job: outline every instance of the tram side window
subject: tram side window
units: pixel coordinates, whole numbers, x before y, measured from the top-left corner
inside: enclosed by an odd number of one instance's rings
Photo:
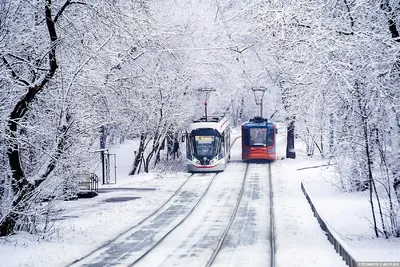
[[[275,134],[275,129],[271,129],[269,130],[268,141],[268,145],[266,146],[270,146],[274,144]]]
[[[225,146],[224,142],[225,140],[224,136],[220,136],[222,137],[218,139],[220,140],[218,147],[219,154],[220,158],[224,157],[225,153]]]
[[[191,160],[192,158],[192,154],[191,143],[189,139],[189,137],[190,136],[186,135],[186,157]]]
[[[249,140],[248,129],[246,128],[242,128],[242,145],[247,146],[249,146]]]
[[[227,154],[229,153],[230,143],[230,130],[227,130],[225,137],[225,143],[226,149],[225,149]]]
[[[251,128],[250,131],[250,145],[253,146],[266,146],[267,136],[266,135],[266,129],[264,128]]]

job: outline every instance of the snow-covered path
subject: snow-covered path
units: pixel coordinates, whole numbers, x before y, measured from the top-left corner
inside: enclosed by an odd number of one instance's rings
[[[247,164],[239,161],[240,151],[240,142],[236,142],[232,149],[232,160],[225,171],[219,174],[207,195],[202,202],[184,223],[172,233],[152,251],[134,266],[207,266],[209,260],[218,248],[219,243],[229,226],[231,219],[235,216],[234,220],[212,266],[265,266],[271,263],[270,237],[270,201],[269,182],[270,176],[268,164],[249,164],[246,172]],[[236,214],[233,213],[239,199],[239,194],[244,185],[242,197]],[[245,184],[241,184],[246,174]]]
[[[224,233],[234,212],[243,183],[244,174],[246,169],[246,164],[242,162],[238,162],[238,151],[240,151],[240,142],[236,142],[232,149],[232,161],[223,173],[218,174],[215,181],[203,201],[183,224],[172,233],[150,253],[134,266],[205,266],[212,255]]]
[[[218,175],[210,190],[202,202],[184,223],[173,232],[157,247],[136,266],[206,266],[208,260],[216,248],[221,237],[228,224],[237,201],[240,189],[242,188],[243,175],[246,165],[241,163],[232,163],[224,172]]]
[[[215,174],[198,174],[190,177],[170,200],[157,211],[135,227],[122,234],[112,242],[97,250],[83,259],[71,266],[106,266],[119,264],[126,265],[133,263],[155,245],[176,226],[193,210],[212,182],[215,178]]]
[[[269,182],[270,176],[267,164],[250,164],[247,174],[247,178],[242,199],[234,221],[230,229],[221,249],[212,266],[267,266],[270,262],[271,258],[270,240],[271,242],[270,227],[270,219]]]

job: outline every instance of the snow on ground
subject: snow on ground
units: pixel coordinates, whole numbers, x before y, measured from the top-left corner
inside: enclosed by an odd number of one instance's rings
[[[302,157],[297,151],[296,160],[290,159],[278,160],[272,164],[272,176],[274,195],[274,205],[276,248],[276,267],[292,266],[295,267],[314,266],[335,267],[346,266],[327,239],[314,216],[310,207],[301,189],[301,183],[302,179],[301,174],[297,169],[305,166],[312,165],[307,158]],[[278,148],[277,153],[278,159],[285,155],[286,141],[285,129],[280,128],[277,136]]]
[[[276,247],[276,257],[277,267],[290,266],[302,267],[305,266],[316,266],[333,267],[346,266],[327,239],[314,216],[308,203],[300,188],[301,183],[301,179],[296,171],[299,160],[286,160],[274,162],[272,166],[274,198]]]
[[[134,156],[133,152],[136,146],[135,142],[127,140],[124,144],[115,147],[109,151],[117,154],[117,185],[99,185],[101,192],[97,197],[89,199],[82,199],[60,203],[61,210],[57,216],[60,220],[54,224],[54,229],[48,234],[38,236],[20,233],[7,238],[0,238],[0,249],[1,261],[0,266],[64,266],[69,264],[73,261],[86,255],[93,250],[135,225],[163,204],[188,177],[188,173],[156,174],[141,174],[137,176],[128,176]]]
[[[302,153],[302,144],[296,144],[297,155],[296,160],[287,159],[273,163],[277,180],[274,185],[276,201],[283,201],[276,204],[276,223],[287,239],[285,240],[278,236],[277,259],[281,258],[292,266],[315,266],[309,262],[297,265],[293,265],[292,261],[293,257],[288,250],[287,241],[296,251],[305,250],[299,261],[305,261],[307,253],[315,253],[315,257],[319,258],[323,261],[328,259],[326,252],[327,246],[333,250],[333,246],[328,241],[322,242],[312,240],[319,238],[316,234],[317,230],[308,231],[318,225],[319,231],[323,233],[313,215],[311,209],[300,188],[302,182],[319,214],[327,225],[335,231],[336,236],[342,238],[340,242],[350,249],[350,253],[357,261],[368,262],[399,262],[400,267],[400,238],[392,238],[387,241],[384,237],[376,238],[370,222],[372,218],[371,209],[368,200],[368,192],[352,193],[341,192],[334,184],[335,175],[333,167],[326,167],[311,168],[324,165],[328,163],[317,156],[311,158]],[[284,156],[285,150],[284,141],[286,137],[281,129],[280,141],[281,145],[279,154]],[[324,262],[321,266],[342,266],[332,263]],[[279,252],[279,244],[284,247],[285,253]],[[313,241],[317,244],[313,250],[311,245]],[[302,242],[295,241],[302,238]],[[306,246],[306,242],[311,244]]]
[[[21,233],[5,238],[0,238],[1,266],[64,266],[92,251],[103,244],[113,239],[136,224],[163,204],[187,178],[188,174],[184,172],[142,174],[135,176],[128,175],[134,156],[135,142],[127,140],[124,144],[113,147],[111,151],[117,153],[117,184],[99,186],[104,191],[94,198],[60,203],[60,212],[56,215],[60,220],[55,222],[52,231],[46,234],[33,235]],[[272,164],[274,194],[276,238],[276,263],[278,267],[289,266],[314,266],[346,266],[326,238],[311,210],[300,188],[300,184],[303,180],[318,210],[327,221],[352,248],[356,255],[366,260],[376,260],[399,261],[398,250],[400,243],[397,239],[386,240],[373,238],[373,233],[364,217],[368,215],[367,203],[358,195],[335,192],[325,180],[332,174],[330,169],[323,168],[296,170],[308,166],[320,165],[321,161],[317,159],[310,159],[297,150],[297,160],[287,159],[279,160]],[[278,136],[279,158],[284,155],[285,145],[285,130],[280,127]],[[232,140],[241,133],[236,129],[232,135]],[[181,160],[174,164],[184,164]]]
[[[349,247],[351,255],[358,261],[380,261],[399,262],[400,267],[400,238],[395,238],[385,239],[384,237],[376,238],[373,230],[372,221],[372,214],[369,200],[369,191],[348,193],[339,191],[339,189],[333,185],[332,180],[334,168],[326,169],[325,166],[316,180],[315,171],[302,170],[303,175],[308,177],[304,181],[304,185],[318,212],[323,219],[328,222],[328,226],[333,229],[337,236]],[[379,215],[376,213],[378,225],[380,225]]]

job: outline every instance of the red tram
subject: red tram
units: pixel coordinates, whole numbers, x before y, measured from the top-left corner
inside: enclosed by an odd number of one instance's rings
[[[277,128],[275,124],[262,117],[255,117],[249,121],[245,123],[241,126],[242,140],[242,160],[247,161],[255,160],[274,161],[276,160],[276,140]]]

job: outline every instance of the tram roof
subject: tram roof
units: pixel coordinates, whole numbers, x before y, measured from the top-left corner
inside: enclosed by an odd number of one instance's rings
[[[273,122],[268,120],[267,118],[259,117],[255,117],[249,120],[249,121],[242,124],[242,127],[251,127],[249,128],[256,127],[263,127],[263,126],[267,127],[276,126]]]
[[[188,131],[190,132],[197,129],[206,128],[215,129],[222,133],[229,125],[229,121],[226,117],[222,116],[207,116],[207,120],[204,116],[194,121],[189,125]]]

